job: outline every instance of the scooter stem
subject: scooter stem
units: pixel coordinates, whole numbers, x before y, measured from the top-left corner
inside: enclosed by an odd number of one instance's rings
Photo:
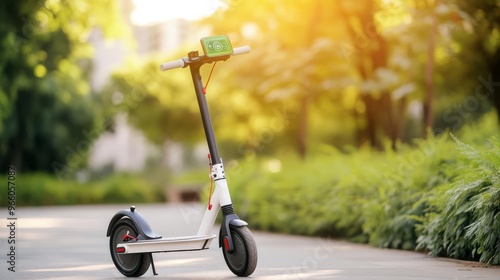
[[[192,63],[189,65],[192,78],[197,98],[198,103],[206,137],[209,150],[211,156],[211,160],[213,165],[221,163],[221,161],[218,150],[216,142],[211,119],[205,95],[203,92],[202,78],[200,72],[200,68],[205,63],[202,62],[198,63]]]

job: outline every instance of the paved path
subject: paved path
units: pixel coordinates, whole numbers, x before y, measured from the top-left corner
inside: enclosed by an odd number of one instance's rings
[[[108,240],[105,236],[108,222],[116,211],[129,207],[122,205],[103,206],[26,207],[17,210],[16,233],[16,273],[8,271],[8,222],[5,215],[1,215],[0,242],[0,279],[126,279],[115,268],[109,255]],[[484,268],[472,263],[430,257],[420,253],[372,248],[368,246],[320,238],[303,237],[254,232],[259,254],[258,266],[251,278],[264,280],[293,279],[487,279],[500,279],[500,268]],[[161,254],[154,254],[158,275],[153,277],[150,269],[141,279],[241,279],[233,275],[226,266],[217,242],[213,242],[210,249],[198,252],[184,252]],[[154,231],[164,236],[191,235],[195,233],[203,211],[202,206],[195,204],[159,205],[138,205],[137,209],[149,222]]]

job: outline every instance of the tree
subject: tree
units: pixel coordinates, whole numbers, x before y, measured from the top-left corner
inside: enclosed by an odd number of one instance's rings
[[[468,37],[465,42],[461,40],[465,39],[463,34],[457,34],[456,38],[466,45],[458,54],[460,59],[464,61],[466,65],[472,65],[477,66],[473,69],[476,73],[470,73],[475,78],[482,77],[486,82],[484,92],[490,99],[497,112],[500,124],[500,38],[500,0],[494,0],[470,1],[460,0],[454,1],[461,11],[465,12],[468,17],[458,13],[454,13],[454,18],[457,22],[471,25],[473,29],[466,33]],[[475,88],[477,91],[477,83],[482,81],[475,79],[476,84]]]
[[[384,73],[388,73],[388,65],[389,50],[386,40],[382,37],[378,30],[374,15],[376,11],[376,3],[372,0],[356,3],[356,5],[346,4],[341,5],[341,9],[345,24],[352,41],[356,49],[356,67],[362,81],[370,82],[361,86],[360,91],[360,98],[364,104],[366,112],[365,117],[366,125],[365,132],[371,147],[382,148],[379,138],[377,135],[379,128],[391,139],[392,147],[395,148],[397,134],[395,128],[391,96],[386,86],[375,87],[369,84],[376,83],[381,84],[380,77]]]
[[[273,108],[287,112],[283,115],[294,116],[293,121],[287,118],[287,128],[273,134],[283,134],[285,138],[293,139],[295,150],[302,158],[306,157],[311,136],[311,122],[310,118],[312,111],[322,107],[321,102],[337,100],[343,88],[348,84],[350,77],[343,55],[334,40],[344,40],[345,36],[342,29],[336,28],[339,24],[337,3],[330,1],[317,0],[315,1],[296,1],[277,4],[272,1],[260,1],[258,6],[251,2],[239,2],[216,16],[206,20],[205,23],[211,25],[215,33],[227,33],[236,39],[235,43],[250,43],[253,48],[251,61],[242,60],[235,69],[234,79],[238,83],[233,83],[231,87],[238,87],[244,79],[246,85],[252,84],[260,86],[249,86],[247,94],[257,101],[264,108]],[[249,146],[259,147],[250,141]],[[258,112],[266,115],[265,109]],[[272,114],[266,117],[273,118]]]
[[[376,0],[351,1],[301,0],[279,3],[269,0],[262,0],[257,3],[249,1],[228,1],[228,6],[199,24],[210,26],[213,34],[228,34],[234,46],[250,44],[253,50],[250,54],[225,61],[222,69],[216,68],[208,96],[211,110],[218,121],[213,123],[220,140],[234,143],[239,141],[239,155],[262,150],[287,151],[293,149],[300,157],[305,157],[311,148],[315,149],[324,143],[342,148],[348,145],[360,146],[366,143],[378,149],[383,149],[388,138],[394,150],[398,141],[423,136],[422,132],[431,127],[439,129],[454,126],[445,113],[442,118],[437,115],[454,109],[452,102],[464,98],[473,81],[464,78],[464,74],[476,70],[465,63],[460,64],[452,57],[457,56],[457,50],[466,51],[470,42],[466,26],[470,21],[453,2],[425,0],[380,1]],[[130,121],[156,143],[161,143],[167,139],[185,140],[182,135],[190,134],[190,140],[201,140],[203,136],[193,134],[188,128],[199,128],[197,111],[193,109],[184,95],[193,99],[187,73],[170,72],[158,78],[144,72],[156,73],[159,58],[143,67],[120,73],[115,78],[115,83],[123,95],[141,88],[145,98],[130,110]],[[475,57],[476,63],[486,63],[469,51],[464,57]],[[220,102],[210,102],[222,98],[228,105],[222,107]],[[453,38],[457,33],[463,33],[463,38]],[[410,104],[412,116],[406,112]],[[420,111],[415,113],[415,103]],[[496,41],[492,36],[489,44]]]
[[[85,41],[93,26],[100,26],[106,35],[118,35],[120,26],[115,1],[40,1],[3,1],[0,5],[0,95],[0,168],[4,171],[9,164],[25,171],[54,171],[54,164],[59,165],[70,164],[73,168],[86,162],[80,159],[85,156],[95,134],[90,134],[98,125],[98,118],[88,82],[88,73],[91,67],[90,58],[92,51]]]

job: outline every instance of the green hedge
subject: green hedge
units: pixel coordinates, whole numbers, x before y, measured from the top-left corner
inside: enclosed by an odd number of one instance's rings
[[[477,145],[477,149],[453,140],[449,133],[423,141],[419,141],[412,146],[401,145],[397,153],[389,150],[383,153],[365,149],[347,155],[325,147],[320,155],[311,157],[304,161],[289,156],[278,159],[258,160],[251,158],[228,167],[228,179],[237,213],[254,227],[265,230],[299,234],[338,237],[382,247],[426,251],[430,254],[472,260],[477,260],[490,264],[500,264],[500,193],[499,189],[500,149],[497,140],[487,141],[484,137],[497,129],[495,118],[490,115],[479,124],[465,128],[458,134],[460,138]]]
[[[140,176],[128,174],[116,174],[97,181],[92,181],[84,183],[68,180],[59,180],[54,176],[41,173],[25,174],[17,172],[15,181],[16,185],[16,196],[17,206],[60,205],[83,204],[125,203],[162,202],[166,200],[161,185],[144,179]],[[0,205],[5,206],[8,202],[7,192],[5,195],[0,195]],[[7,183],[7,175],[0,175],[0,181]]]
[[[500,143],[497,138],[491,138],[491,149],[483,151],[478,150],[457,140],[463,153],[469,161],[469,165],[456,166],[460,174],[452,184],[437,190],[437,195],[431,201],[431,210],[426,217],[422,226],[422,233],[418,240],[418,248],[428,250],[434,255],[450,256],[455,258],[479,260],[489,264],[500,264]]]

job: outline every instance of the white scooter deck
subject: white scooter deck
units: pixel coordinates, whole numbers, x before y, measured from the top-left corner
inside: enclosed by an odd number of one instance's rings
[[[117,244],[117,248],[124,248],[124,250],[117,250],[119,254],[145,253],[162,252],[185,251],[191,251],[207,249],[209,248],[211,241],[216,237],[215,233],[210,235],[200,236],[188,236],[165,238],[149,240],[140,240],[133,242],[121,243]]]

